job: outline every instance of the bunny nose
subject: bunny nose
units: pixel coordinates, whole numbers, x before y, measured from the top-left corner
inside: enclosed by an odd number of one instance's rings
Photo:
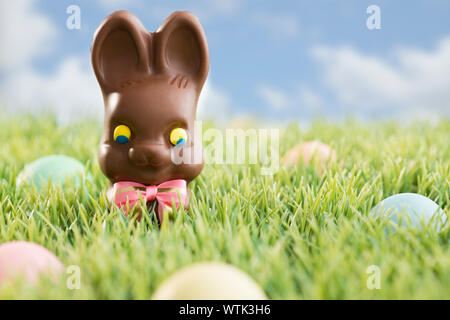
[[[129,158],[134,165],[138,166],[150,166],[159,167],[167,163],[170,159],[170,153],[164,145],[158,144],[148,144],[144,145],[140,145],[134,146],[129,149]]]

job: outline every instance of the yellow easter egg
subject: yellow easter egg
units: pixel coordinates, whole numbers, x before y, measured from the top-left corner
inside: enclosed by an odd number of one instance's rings
[[[153,300],[237,300],[265,300],[267,298],[264,292],[256,282],[248,275],[236,267],[227,264],[214,262],[203,262],[194,264],[183,268],[172,275],[161,284],[152,297]]]

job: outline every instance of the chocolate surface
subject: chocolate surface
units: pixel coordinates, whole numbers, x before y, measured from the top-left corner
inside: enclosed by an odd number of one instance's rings
[[[182,147],[184,151],[194,152],[194,147],[193,130],[198,99],[209,70],[209,57],[206,36],[197,18],[189,12],[175,12],[168,17],[156,32],[149,32],[135,16],[126,11],[117,11],[107,17],[95,33],[92,49],[92,64],[103,94],[105,109],[104,129],[98,154],[101,169],[112,183],[120,181],[133,181],[148,185],[155,185],[171,179],[183,179],[189,182],[199,174],[204,166],[202,161],[192,164],[175,164],[171,159],[171,153],[174,147],[170,141],[170,132],[176,128],[186,129],[189,139]],[[121,124],[130,128],[131,134],[127,143],[119,143],[114,140],[114,129]],[[195,152],[202,152],[200,147]]]

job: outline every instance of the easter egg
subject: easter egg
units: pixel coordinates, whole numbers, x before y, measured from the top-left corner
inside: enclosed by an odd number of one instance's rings
[[[233,266],[221,263],[211,262],[195,263],[176,272],[161,284],[154,294],[152,299],[157,300],[256,300],[262,300],[267,299],[265,294],[256,282],[245,273],[239,269]]]
[[[23,241],[12,241],[0,245],[0,285],[9,281],[13,281],[18,277],[22,277],[32,284],[36,282],[40,276],[45,275],[50,276],[54,278],[63,271],[63,265],[55,255],[45,248],[37,244]]]
[[[286,166],[296,166],[299,159],[302,159],[305,164],[310,165],[313,159],[317,161],[318,166],[318,170],[319,176],[323,171],[331,162],[336,161],[336,152],[328,145],[319,141],[309,141],[296,146],[295,146],[288,151],[282,159],[282,163]]]
[[[34,184],[38,190],[47,185],[50,180],[52,184],[59,184],[72,183],[77,188],[80,184],[85,170],[83,165],[77,160],[64,155],[50,155],[38,159],[26,165],[22,172],[19,174],[16,183],[18,187],[26,183],[29,184]]]
[[[382,201],[371,210],[370,215],[379,218],[388,218],[397,225],[402,225],[404,226],[411,222],[411,226],[416,227],[421,226],[423,222],[426,226],[434,219],[439,228],[444,224],[447,218],[446,215],[440,207],[432,200],[422,195],[413,193],[401,193],[388,197]]]

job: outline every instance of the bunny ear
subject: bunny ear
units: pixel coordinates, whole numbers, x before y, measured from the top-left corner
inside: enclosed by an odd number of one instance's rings
[[[159,72],[169,74],[175,76],[186,77],[194,82],[197,86],[197,90],[200,91],[206,79],[209,68],[209,56],[207,42],[202,26],[196,17],[192,13],[179,11],[171,14],[164,22],[154,35],[155,37],[155,66]]]
[[[95,34],[91,54],[92,62],[95,73],[102,89],[106,93],[116,91],[128,84],[139,80],[139,78],[149,74],[150,70],[149,55],[150,35],[137,17],[126,11],[117,11],[107,17],[97,30]]]

